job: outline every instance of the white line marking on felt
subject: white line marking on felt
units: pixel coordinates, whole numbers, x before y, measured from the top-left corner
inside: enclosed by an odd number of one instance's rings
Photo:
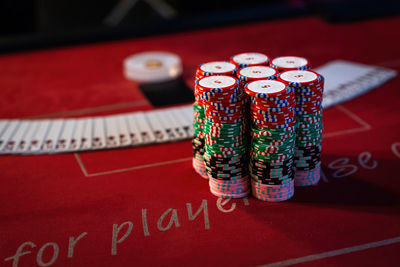
[[[367,243],[360,245],[339,249],[311,255],[306,256],[297,258],[290,259],[282,261],[269,264],[261,265],[258,267],[269,267],[288,266],[300,263],[308,262],[326,258],[350,253],[364,250],[378,247],[393,244],[400,242],[400,236],[396,237],[379,241]]]
[[[86,177],[91,177],[95,176],[106,175],[115,173],[119,173],[129,171],[147,168],[159,166],[172,164],[192,160],[192,157],[186,157],[173,160],[166,161],[162,161],[148,164],[141,165],[125,168],[112,170],[108,171],[92,173],[88,173],[78,153],[74,153],[76,159],[83,173]]]
[[[108,111],[121,109],[135,107],[143,106],[148,104],[148,100],[139,100],[131,102],[114,104],[110,105],[101,106],[90,108],[79,109],[75,110],[65,111],[47,114],[43,114],[25,117],[25,118],[29,119],[48,118],[55,118],[69,116],[75,116],[82,115],[99,112],[103,112]]]
[[[330,133],[324,134],[324,138],[343,135],[357,132],[368,131],[372,127],[355,114],[346,108],[338,104],[336,107],[358,123],[362,125],[362,128],[357,128],[351,129]],[[144,168],[148,168],[166,164],[170,164],[167,162],[165,163],[161,162],[157,162],[150,164],[131,167],[101,172],[96,173],[88,174],[85,168],[83,163],[78,154],[75,153],[75,157],[85,176],[88,177],[104,175],[123,172],[128,171]],[[190,158],[186,157],[185,158],[177,159],[170,163],[180,162],[184,162]],[[190,108],[190,112],[192,112],[191,107],[184,107],[188,109]]]
[[[88,177],[88,173],[79,155],[80,154],[74,153],[75,159],[76,159],[81,170],[86,177]]]
[[[330,137],[337,136],[359,132],[370,130],[372,128],[368,123],[363,120],[358,116],[346,108],[341,105],[338,105],[335,107],[343,112],[358,123],[364,127],[360,128],[356,128],[339,131],[335,132],[329,133],[324,134],[324,138]]]

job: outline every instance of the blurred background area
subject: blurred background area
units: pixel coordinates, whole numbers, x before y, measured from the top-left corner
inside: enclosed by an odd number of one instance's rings
[[[198,1],[180,0],[33,0],[0,0],[0,53],[68,45],[146,36],[167,33],[253,22],[293,18],[304,16],[314,16],[331,23],[350,23],[355,21],[373,19],[381,17],[400,15],[400,0],[253,0],[204,0]]]

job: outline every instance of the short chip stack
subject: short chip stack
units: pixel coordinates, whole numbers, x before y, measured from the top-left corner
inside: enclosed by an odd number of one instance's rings
[[[294,193],[293,168],[293,158],[295,150],[295,124],[296,120],[294,112],[295,104],[295,98],[293,90],[284,83],[279,81],[271,80],[261,80],[248,83],[245,87],[245,91],[250,97],[251,102],[250,109],[252,125],[251,130],[251,144],[249,168],[250,172],[253,196],[264,201],[283,201],[292,197]]]
[[[302,57],[292,56],[284,56],[280,57],[277,57],[273,59],[270,63],[270,67],[279,71],[280,72],[292,70],[306,70],[310,69],[310,63],[308,59]]]
[[[193,127],[194,133],[194,137],[192,141],[193,153],[193,159],[192,161],[193,167],[199,175],[208,180],[203,157],[205,148],[205,142],[203,133],[204,125],[204,119],[205,119],[203,103],[198,94],[195,86],[195,103],[193,104],[194,114]],[[199,65],[196,72],[196,82],[200,79],[208,76],[219,75],[228,75],[233,76],[235,75],[236,67],[234,64],[228,62],[220,61],[216,61]]]
[[[219,197],[228,198],[238,198],[246,196],[250,193],[249,185],[248,170],[246,131],[247,126],[245,110],[246,100],[245,94],[241,88],[237,79],[229,76],[211,76],[199,79],[196,83],[196,91],[204,106],[205,110],[204,136],[205,140],[205,147],[204,160],[209,180],[210,189],[211,193]]]
[[[242,68],[254,66],[263,66],[261,65],[267,66],[270,60],[270,58],[266,55],[261,53],[251,52],[246,52],[248,53],[243,53],[235,55],[230,58],[230,62],[236,65],[238,69],[239,68]]]
[[[296,149],[294,161],[295,169],[295,186],[307,186],[317,184],[320,178],[320,172],[321,162],[320,157],[323,126],[322,119],[322,102],[324,78],[314,71],[303,71],[295,70],[281,73],[279,80],[286,82],[295,89],[296,106],[295,111],[297,120],[296,127]]]

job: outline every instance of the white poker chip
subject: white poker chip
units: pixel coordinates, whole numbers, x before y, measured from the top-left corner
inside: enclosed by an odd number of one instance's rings
[[[272,64],[278,67],[285,68],[298,68],[307,65],[308,63],[307,59],[301,57],[291,56],[286,56],[282,57],[278,57],[272,60]]]
[[[295,70],[291,71],[288,71],[284,72],[280,75],[280,79],[284,80],[288,82],[306,83],[311,82],[317,79],[318,76],[313,72],[309,71],[306,71]]]
[[[279,81],[273,80],[261,80],[257,81],[254,81],[248,84],[247,89],[255,93],[270,94],[277,93],[282,91],[285,90],[286,86],[285,84]]]
[[[160,51],[154,51],[150,52],[145,52],[132,55],[126,58],[123,63],[124,71],[124,75],[126,79],[134,81],[141,83],[153,83],[167,81],[172,80],[178,77],[182,74],[182,65],[181,60],[179,56],[173,53]]]
[[[216,74],[222,73],[233,72],[236,68],[237,67],[233,64],[228,62],[222,61],[213,61],[215,62],[211,62],[203,64],[200,66],[200,70],[206,72],[210,72]]]
[[[236,82],[236,79],[232,77],[228,76],[211,76],[203,78],[199,81],[199,84],[201,87],[213,89],[211,88],[224,88],[233,86]]]
[[[276,70],[266,66],[255,66],[251,67],[248,67],[244,68],[239,71],[239,74],[250,78],[262,78],[271,76],[276,74],[277,72]]]
[[[233,56],[232,61],[233,61],[238,64],[249,65],[259,64],[263,64],[267,62],[269,58],[265,55],[264,54],[251,52],[252,53],[243,53]]]

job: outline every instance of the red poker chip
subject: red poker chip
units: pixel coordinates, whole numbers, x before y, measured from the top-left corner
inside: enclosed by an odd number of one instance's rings
[[[207,114],[206,115],[207,119],[211,120],[211,122],[218,122],[227,123],[227,121],[235,121],[239,120],[243,118],[243,115],[227,116],[214,116]]]
[[[251,110],[253,110],[258,111],[258,110],[266,112],[282,112],[287,113],[294,109],[296,105],[294,103],[292,104],[287,106],[269,105],[257,105],[253,104],[250,106]]]
[[[276,118],[266,117],[259,114],[255,115],[256,114],[252,114],[252,118],[255,119],[268,123],[277,124],[284,124],[289,123],[296,120],[296,117],[286,117]]]
[[[274,91],[267,93],[262,93],[251,90],[249,87],[256,86],[256,83],[265,83],[269,81],[272,81],[277,82],[279,81],[271,80],[261,80],[257,81],[253,81],[249,83],[248,82],[244,88],[245,93],[257,99],[261,99],[263,98],[267,99],[267,100],[271,98],[274,99],[283,99],[290,98],[293,93],[294,92],[288,92],[287,86],[286,86],[282,89],[278,91]],[[267,88],[271,85],[266,84],[264,85],[259,85],[259,87],[266,88]]]
[[[230,62],[234,64],[239,68],[255,66],[260,66],[265,65],[266,67],[270,59],[267,55],[261,53],[247,52],[249,53],[245,53],[237,54],[235,55],[230,58]],[[261,58],[259,60],[255,60],[256,56],[257,57]]]
[[[196,71],[196,76],[201,76],[205,77],[215,75],[221,75],[234,76],[236,71],[236,67],[234,64],[224,61],[216,61],[212,62],[209,62],[198,65]]]
[[[255,118],[263,120],[278,120],[278,122],[284,121],[288,120],[296,118],[295,117],[294,115],[290,115],[286,116],[287,115],[277,116],[270,116],[262,114],[252,113],[251,114],[252,118]]]
[[[263,80],[273,78],[275,79],[278,72],[276,69],[271,68],[267,66],[252,66],[244,68],[238,70],[236,74],[237,78],[244,84],[252,81]]]
[[[253,121],[253,124],[257,126],[256,127],[263,129],[263,128],[272,129],[285,129],[294,126],[295,122],[292,122],[288,124],[279,124],[275,125],[271,124],[267,124],[263,122],[262,124]]]
[[[277,102],[271,101],[260,101],[250,100],[251,105],[257,107],[263,107],[282,108],[286,108],[291,106],[295,106],[296,102],[295,103],[295,98],[292,99],[284,100],[283,104],[282,102],[282,101]],[[284,105],[288,105],[289,106],[286,106]]]
[[[319,78],[317,77],[321,77],[321,75],[314,71],[308,70],[291,70],[289,71],[285,71],[281,73],[277,80],[282,81],[280,82],[288,83],[289,85],[293,84],[297,84],[301,86],[309,86],[318,83]],[[311,79],[305,79],[308,75]],[[323,79],[320,81],[323,82]]]
[[[241,105],[236,107],[232,107],[228,108],[220,109],[216,107],[208,105],[206,108],[208,111],[222,113],[227,113],[227,114],[231,113],[242,112],[245,106],[246,105]]]
[[[307,112],[308,114],[310,113],[314,113],[320,110],[321,110],[321,105],[317,106],[305,106],[297,107],[295,108],[295,112],[299,113],[303,112]]]
[[[273,118],[282,118],[293,117],[295,116],[294,111],[294,109],[292,109],[286,112],[271,112],[263,110],[257,109],[250,109],[250,113],[256,115]]]
[[[259,110],[264,113],[275,114],[277,115],[282,114],[292,113],[295,107],[293,106],[282,108],[276,108],[257,106],[252,106],[249,108],[253,111],[259,111]]]
[[[304,106],[311,105],[321,104],[322,103],[322,99],[318,99],[320,100],[309,100],[311,101],[297,100],[296,102],[296,106],[300,107],[304,105]]]
[[[321,94],[317,93],[311,93],[309,94],[296,94],[295,97],[296,99],[303,98],[307,99],[310,98],[322,98],[323,96],[322,92]]]
[[[286,100],[292,98],[295,96],[294,91],[285,95],[277,96],[265,97],[261,98],[256,96],[249,96],[253,99],[257,101],[269,101]]]
[[[284,108],[296,105],[295,98],[286,100],[282,103],[282,101],[278,102],[270,101],[261,101],[251,100],[250,102],[252,106],[261,107],[265,107],[280,108]],[[289,106],[286,106],[284,105],[288,105]]]
[[[286,125],[290,126],[294,125],[296,121],[295,118],[290,119],[288,120],[270,121],[262,117],[252,117],[252,120],[255,121],[255,120],[259,121],[261,121],[256,123],[261,123],[265,126],[271,126]]]
[[[275,118],[287,117],[291,117],[295,115],[294,113],[294,109],[291,109],[287,111],[284,111],[272,112],[260,109],[257,109],[251,108],[250,111],[252,114],[261,115],[268,117]]]
[[[198,90],[208,91],[212,90],[216,88],[224,90],[231,90],[237,88],[239,83],[237,79],[237,78],[231,76],[221,75],[219,76],[209,76],[198,80],[196,84]],[[225,86],[222,84],[224,79],[226,80],[228,79],[229,80],[234,79],[234,83]],[[207,87],[201,84],[215,84],[215,87],[207,86],[209,87]],[[219,78],[221,79],[216,79],[215,77]]]
[[[314,94],[310,95],[297,95],[296,93],[295,98],[296,99],[316,99],[321,98],[323,97],[322,93],[321,95]]]
[[[307,58],[295,56],[282,56],[274,58],[270,62],[270,66],[276,69],[280,72],[292,70],[299,70],[299,68],[304,69],[309,69],[311,65],[309,60]],[[279,64],[279,62],[277,62],[277,59],[282,58],[288,58],[289,61],[291,57],[298,58],[299,58],[306,61],[305,64],[298,65],[294,67],[282,66],[284,65]]]

